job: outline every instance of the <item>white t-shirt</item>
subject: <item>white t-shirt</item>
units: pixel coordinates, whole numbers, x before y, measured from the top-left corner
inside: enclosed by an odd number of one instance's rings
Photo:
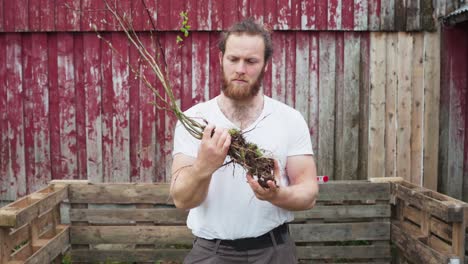
[[[206,199],[197,207],[191,209],[188,216],[187,225],[196,236],[208,239],[236,239],[248,237],[257,237],[282,224],[293,220],[293,213],[278,207],[266,201],[262,201],[257,199],[246,180],[246,171],[239,165],[232,163],[219,169],[213,174]],[[257,120],[243,131],[247,141],[257,144],[260,149],[266,150],[265,154],[271,156],[279,161],[281,172],[280,186],[288,186],[288,180],[285,174],[285,165],[288,156],[313,154],[308,126],[300,113],[294,109],[280,102],[264,96],[264,107],[263,111]],[[221,111],[217,102],[217,97],[209,101],[194,106],[185,112],[188,117],[204,119],[218,127],[229,128],[237,128]],[[173,155],[180,153],[193,157],[197,156],[200,141],[191,136],[179,122],[175,130]],[[229,156],[225,162],[230,161]]]

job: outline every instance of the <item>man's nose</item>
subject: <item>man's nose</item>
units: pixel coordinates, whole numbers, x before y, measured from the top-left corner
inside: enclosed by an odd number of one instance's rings
[[[242,74],[245,73],[245,62],[241,61],[236,65],[236,73]]]

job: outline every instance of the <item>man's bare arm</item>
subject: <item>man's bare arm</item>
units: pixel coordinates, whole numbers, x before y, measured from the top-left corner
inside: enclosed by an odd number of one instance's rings
[[[172,176],[170,192],[175,204],[179,208],[188,209],[193,208],[201,204],[207,195],[208,189],[212,174],[222,165],[226,157],[230,144],[230,137],[228,131],[225,129],[218,128],[214,131],[214,126],[208,125],[204,130],[197,158],[190,157],[180,153],[175,155],[172,166]]]

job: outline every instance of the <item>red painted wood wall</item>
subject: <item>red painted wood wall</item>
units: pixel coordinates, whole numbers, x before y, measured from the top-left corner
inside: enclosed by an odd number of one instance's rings
[[[439,191],[447,194],[458,199],[462,199],[468,202],[468,109],[467,105],[468,101],[468,20],[466,22],[452,26],[444,26],[442,29],[442,51],[441,86],[441,93],[440,138],[441,146],[440,151],[439,172],[440,180]]]
[[[125,61],[138,66],[137,53],[128,46],[124,35],[115,24],[110,14],[105,12],[103,2],[94,0],[0,0],[0,200],[11,200],[42,187],[51,179],[88,179],[95,181],[163,182],[168,180],[174,118],[149,104],[154,98],[131,72]],[[336,168],[350,179],[366,178],[366,164],[359,161],[368,152],[356,150],[366,147],[366,122],[356,122],[347,130],[341,127],[341,135],[333,132],[335,124],[335,111],[348,114],[349,120],[367,119],[369,72],[369,31],[406,31],[431,30],[434,25],[432,18],[432,0],[409,1],[399,0],[386,1],[380,0],[266,0],[262,1],[246,0],[177,0],[139,1],[118,0],[120,11],[131,15],[136,30],[141,31],[143,41],[151,51],[157,51],[156,40],[151,38],[152,22],[159,32],[153,34],[162,46],[175,91],[183,109],[219,94],[219,68],[217,42],[220,31],[243,17],[252,16],[274,29],[275,56],[264,82],[265,93],[298,108],[308,120],[316,153],[320,144],[334,146],[334,139],[352,134],[351,141],[365,144],[341,155],[352,158],[352,165]],[[188,11],[191,33],[180,49],[175,42],[181,20],[179,16],[180,11]],[[349,87],[360,99],[360,105],[347,101],[335,109],[335,86],[337,95],[346,93],[341,87]],[[91,29],[94,24],[104,38],[110,41],[118,52],[113,52]],[[335,156],[324,152],[322,156],[333,167]]]

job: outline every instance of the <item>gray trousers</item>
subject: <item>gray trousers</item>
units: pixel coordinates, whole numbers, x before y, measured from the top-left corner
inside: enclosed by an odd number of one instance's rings
[[[207,240],[200,238],[195,238],[192,249],[183,262],[185,264],[297,264],[296,248],[294,243],[288,233],[285,235],[281,244],[277,244],[272,232],[270,234],[273,246],[260,249],[247,250],[243,251],[238,251],[229,246],[221,244],[221,240]]]

